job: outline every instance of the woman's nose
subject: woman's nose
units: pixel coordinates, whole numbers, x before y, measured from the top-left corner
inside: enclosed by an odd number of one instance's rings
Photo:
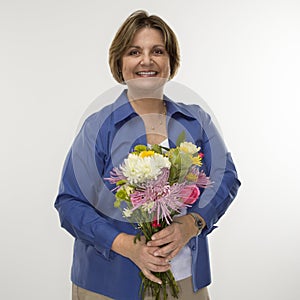
[[[151,55],[147,54],[144,54],[141,58],[140,64],[143,65],[148,66],[152,64],[153,62],[152,57],[151,59]]]

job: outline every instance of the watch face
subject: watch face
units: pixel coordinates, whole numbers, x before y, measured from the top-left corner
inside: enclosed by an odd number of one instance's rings
[[[202,222],[200,220],[197,222],[197,226],[200,228],[202,228]]]
[[[197,216],[193,213],[190,213],[190,215],[194,218],[195,222],[195,226],[197,226],[199,230],[199,234],[201,230],[202,230],[203,226],[202,220]]]

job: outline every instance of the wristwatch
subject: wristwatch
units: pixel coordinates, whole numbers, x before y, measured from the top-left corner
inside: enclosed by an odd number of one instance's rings
[[[202,231],[203,227],[203,223],[201,219],[200,219],[196,213],[191,212],[191,213],[188,214],[191,215],[193,218],[195,222],[195,226],[198,228],[198,232],[196,236],[200,235]]]

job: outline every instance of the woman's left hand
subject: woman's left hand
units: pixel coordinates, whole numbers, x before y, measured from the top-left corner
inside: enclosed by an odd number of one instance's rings
[[[147,243],[147,247],[148,246],[162,247],[160,249],[154,252],[154,255],[164,257],[170,260],[176,256],[183,247],[187,244],[189,240],[197,234],[197,229],[194,224],[194,221],[192,217],[188,215],[177,217],[173,219],[173,223],[160,231],[156,233],[152,236],[152,240]]]

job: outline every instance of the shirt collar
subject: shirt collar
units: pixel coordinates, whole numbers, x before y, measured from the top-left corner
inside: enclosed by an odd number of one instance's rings
[[[117,99],[113,105],[114,115],[114,123],[116,124],[124,120],[132,115],[138,116],[129,102],[127,95],[127,89],[124,89],[120,96]]]
[[[164,95],[164,100],[167,106],[167,108],[168,116],[171,117],[175,115],[175,114],[179,114],[188,119],[196,119],[195,115],[194,115],[193,111],[190,106],[180,103],[174,101]]]

